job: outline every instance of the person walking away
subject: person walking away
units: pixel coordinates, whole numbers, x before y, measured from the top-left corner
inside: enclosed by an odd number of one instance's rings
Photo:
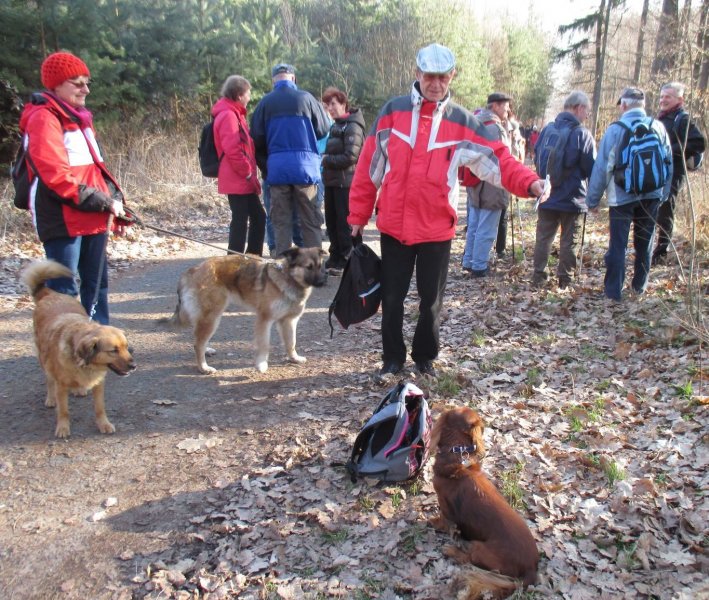
[[[109,323],[108,280],[106,249],[109,230],[123,235],[129,224],[124,218],[123,194],[116,180],[106,167],[93,127],[93,115],[86,107],[86,98],[90,92],[90,72],[83,60],[69,52],[55,52],[42,62],[40,73],[44,91],[32,94],[30,101],[24,108],[20,121],[20,129],[35,175],[30,190],[29,204],[37,234],[44,247],[46,257],[62,264],[70,269],[76,277],[51,279],[47,284],[54,291],[80,297],[82,305],[95,321],[104,325]],[[81,281],[77,290],[76,275]]]
[[[251,85],[243,76],[231,75],[224,82],[221,91],[221,98],[216,102],[211,111],[214,121],[215,144],[218,156],[222,156],[218,173],[218,192],[227,195],[232,216],[230,224],[228,249],[233,252],[262,255],[265,232],[266,215],[259,197],[261,190],[255,157],[255,150],[246,119],[247,106],[251,96]]]
[[[360,109],[350,107],[347,95],[336,87],[329,87],[324,91],[322,99],[333,120],[322,161],[323,179],[325,186],[325,220],[330,243],[329,256],[325,265],[331,275],[341,275],[352,248],[352,240],[350,227],[347,221],[349,209],[349,193],[356,164],[362,148],[365,132],[364,118]]]
[[[662,122],[669,136],[672,147],[673,167],[672,183],[668,200],[662,203],[659,209],[657,219],[657,243],[652,258],[652,264],[659,264],[665,260],[672,237],[677,197],[684,185],[686,178],[685,162],[690,170],[698,166],[705,148],[705,138],[684,108],[684,100],[685,86],[679,82],[670,82],[661,87],[657,119]]]
[[[634,294],[642,294],[646,291],[651,261],[650,256],[659,206],[669,195],[672,178],[671,144],[665,128],[659,120],[647,117],[645,110],[645,93],[640,89],[631,87],[624,89],[618,101],[620,120],[610,124],[601,140],[589,183],[586,203],[590,211],[595,214],[602,195],[606,191],[609,209],[609,248],[605,255],[606,271],[604,281],[604,294],[610,301],[621,302],[624,284],[626,251],[631,225],[633,229],[633,240],[635,253],[634,270],[631,286]],[[663,186],[652,191],[639,194],[629,192],[615,181],[614,171],[622,159],[618,155],[623,150],[620,146],[627,130],[623,125],[631,127],[641,121],[658,136],[665,154],[664,171],[667,178]]]
[[[348,219],[353,236],[361,235],[377,204],[377,227],[380,232],[382,263],[381,277],[383,365],[378,374],[381,379],[401,373],[407,358],[403,334],[404,303],[415,268],[419,301],[418,318],[411,348],[411,355],[420,374],[436,376],[433,361],[438,357],[440,315],[446,283],[451,245],[457,221],[458,167],[467,166],[481,179],[522,196],[542,195],[544,182],[512,157],[504,144],[486,139],[484,127],[470,112],[452,102],[449,87],[455,75],[455,60],[451,50],[435,42],[419,50],[416,60],[416,78],[410,94],[393,98],[384,104],[366,138],[350,191],[350,213]]]
[[[548,278],[547,267],[552,244],[559,228],[561,228],[558,266],[557,271],[559,288],[564,289],[571,285],[577,265],[577,250],[580,217],[587,212],[585,200],[588,182],[596,158],[596,148],[592,133],[582,125],[590,114],[590,100],[583,91],[572,91],[565,100],[562,112],[541,131],[535,150],[537,174],[546,177],[555,166],[549,164],[551,151],[562,151],[558,164],[560,181],[553,181],[549,198],[538,207],[533,264],[532,285],[537,287],[545,284]],[[565,140],[565,145],[563,149],[558,145]]]
[[[295,67],[282,63],[274,66],[272,70],[273,90],[264,96],[258,104],[251,118],[251,133],[255,144],[257,164],[265,176],[266,184],[270,186],[270,217],[274,227],[276,247],[275,254],[279,256],[292,246],[293,218],[293,208],[297,211],[305,247],[322,247],[322,214],[317,205],[317,184],[320,179],[320,156],[317,150],[317,139],[324,137],[328,131],[328,118],[321,104],[308,92],[298,89],[296,84]]]

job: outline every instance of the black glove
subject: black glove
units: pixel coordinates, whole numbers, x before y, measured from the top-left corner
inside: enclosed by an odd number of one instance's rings
[[[112,198],[107,194],[101,191],[91,187],[81,185],[79,189],[79,203],[77,207],[80,210],[86,212],[105,212],[110,211],[113,204]]]

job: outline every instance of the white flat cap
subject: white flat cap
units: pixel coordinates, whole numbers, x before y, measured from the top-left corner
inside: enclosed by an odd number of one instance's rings
[[[447,74],[455,68],[455,58],[450,49],[437,43],[434,43],[419,50],[416,61],[418,67],[422,73]]]

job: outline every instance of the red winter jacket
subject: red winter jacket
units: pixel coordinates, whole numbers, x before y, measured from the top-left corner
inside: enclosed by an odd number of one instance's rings
[[[384,105],[365,142],[350,190],[348,223],[365,226],[377,204],[377,229],[406,245],[451,240],[455,235],[458,198],[458,167],[467,166],[480,178],[520,196],[527,197],[529,188],[538,176],[513,158],[503,143],[485,139],[483,125],[468,111],[450,101],[450,95],[438,103],[424,101],[415,82],[411,95],[394,98]]]
[[[85,200],[83,192],[90,188],[103,192],[114,199],[122,200],[123,196],[117,183],[104,164],[100,149],[96,141],[92,123],[92,114],[87,110],[74,110],[48,92],[32,94],[31,102],[25,106],[20,121],[20,129],[29,152],[30,159],[40,178],[34,178],[30,192],[30,208],[38,235],[42,242],[61,237],[74,237],[106,232],[109,212],[89,212],[78,208]],[[114,220],[114,229],[119,224]]]
[[[227,98],[222,98],[216,102],[211,111],[214,118],[214,130],[215,144],[218,156],[223,156],[220,163],[218,174],[218,192],[224,194],[236,194],[240,195],[253,194],[260,195],[261,189],[255,158],[254,142],[250,136],[248,126],[245,118],[246,108],[240,103]]]

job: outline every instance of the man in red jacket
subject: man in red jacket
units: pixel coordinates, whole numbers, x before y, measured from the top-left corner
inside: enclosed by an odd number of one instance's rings
[[[448,48],[435,43],[418,51],[416,78],[410,95],[393,98],[383,106],[367,138],[356,169],[349,197],[349,221],[353,236],[361,234],[377,204],[377,227],[381,234],[382,272],[382,323],[383,365],[379,372],[380,377],[398,374],[403,368],[407,357],[403,334],[404,302],[415,267],[420,301],[418,322],[412,343],[411,355],[420,374],[435,376],[434,360],[439,352],[440,310],[445,289],[451,244],[457,220],[458,184],[458,167],[466,166],[479,178],[506,189],[517,196],[540,196],[543,191],[543,180],[512,157],[504,144],[483,138],[484,127],[470,112],[452,102],[448,88],[455,75],[455,58]]]

